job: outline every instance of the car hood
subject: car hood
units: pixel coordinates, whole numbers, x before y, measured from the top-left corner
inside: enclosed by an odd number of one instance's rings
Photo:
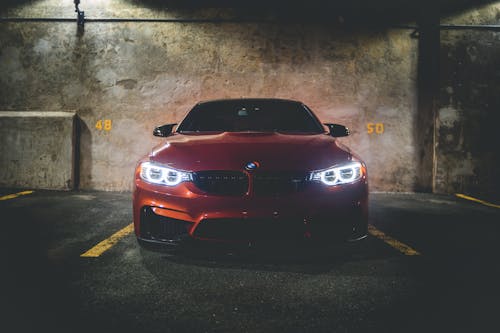
[[[197,134],[191,135],[177,133],[167,139],[166,142],[156,147],[149,156],[150,160],[178,169],[189,171],[214,170],[243,170],[245,165],[249,162],[258,162],[261,170],[300,171],[320,170],[350,160],[352,156],[346,147],[340,148],[336,143],[335,139],[326,134],[302,135],[301,134],[224,132],[215,134]]]

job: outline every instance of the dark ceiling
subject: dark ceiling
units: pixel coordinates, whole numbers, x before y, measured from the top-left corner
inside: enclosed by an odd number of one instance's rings
[[[389,24],[407,23],[424,19],[428,15],[446,16],[454,13],[458,13],[499,1],[497,0],[370,0],[252,0],[246,1],[224,0],[125,0],[135,4],[141,4],[148,7],[163,8],[191,9],[212,8],[232,8],[234,13],[238,14],[242,17],[271,17],[281,19],[312,21],[336,21],[340,15],[346,23]]]
[[[381,25],[392,24],[403,24],[424,19],[429,15],[435,15],[444,16],[464,11],[484,5],[497,2],[492,0],[369,0],[252,0],[245,1],[228,0],[122,0],[132,4],[161,10],[170,9],[175,9],[187,18],[195,18],[200,15],[201,10],[207,8],[222,8],[231,9],[230,18],[271,19],[299,21],[322,21],[333,22],[338,21],[340,16],[342,22],[357,24]],[[1,0],[0,9],[12,7],[23,3],[38,2],[37,0]],[[80,9],[85,10],[86,0],[80,0]]]

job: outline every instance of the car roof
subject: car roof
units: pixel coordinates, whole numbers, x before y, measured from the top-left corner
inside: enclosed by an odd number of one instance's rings
[[[256,104],[263,103],[261,104],[269,103],[273,103],[294,104],[298,104],[303,105],[303,103],[299,101],[286,99],[274,98],[231,98],[229,99],[218,99],[203,101],[196,104],[199,105],[216,104],[235,103],[240,102],[247,103]]]

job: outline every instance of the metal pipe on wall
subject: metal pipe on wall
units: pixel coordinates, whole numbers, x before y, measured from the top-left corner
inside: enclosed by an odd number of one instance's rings
[[[282,20],[246,19],[225,19],[213,18],[201,19],[179,18],[85,18],[85,22],[106,23],[158,23],[289,23],[292,21]],[[500,31],[500,25],[465,25],[439,24],[439,30],[483,30]],[[75,22],[75,18],[8,18],[0,18],[0,22]],[[390,28],[395,28],[413,30],[418,30],[418,26],[412,25],[391,25]]]

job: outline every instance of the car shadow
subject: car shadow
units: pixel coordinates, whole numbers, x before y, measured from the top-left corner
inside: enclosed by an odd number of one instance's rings
[[[323,274],[342,267],[345,274],[348,269],[345,265],[352,265],[351,269],[356,270],[355,264],[360,262],[402,257],[403,256],[376,238],[370,237],[360,242],[329,245],[303,242],[295,243],[284,243],[239,245],[189,244],[189,246],[167,250],[160,248],[153,251],[141,249],[143,262],[152,272],[163,269],[158,263],[158,259],[173,264],[195,266],[218,269],[233,269],[257,271],[286,272],[310,274]]]

